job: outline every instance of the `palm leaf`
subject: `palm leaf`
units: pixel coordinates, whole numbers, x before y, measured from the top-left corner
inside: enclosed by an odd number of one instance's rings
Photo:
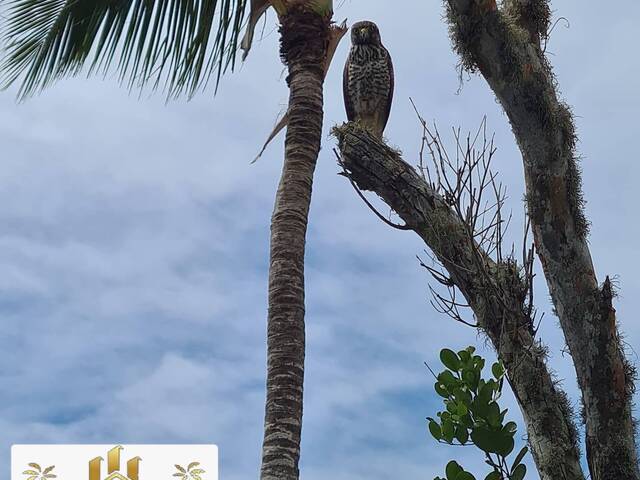
[[[101,72],[105,76],[112,66],[117,70],[120,80],[131,89],[142,88],[150,83],[153,88],[163,87],[171,97],[184,93],[191,95],[206,85],[211,77],[215,75],[217,87],[221,75],[235,64],[237,47],[244,20],[247,0],[6,0],[5,19],[1,35],[4,52],[0,65],[0,81],[5,88],[20,81],[20,97],[28,96],[49,85],[58,78],[78,74],[86,65],[89,73]]]

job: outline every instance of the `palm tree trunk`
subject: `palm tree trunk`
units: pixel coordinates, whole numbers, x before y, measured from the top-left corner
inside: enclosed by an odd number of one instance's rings
[[[285,159],[272,218],[269,284],[267,392],[261,474],[261,480],[297,480],[299,476],[298,464],[300,453],[305,346],[304,264],[305,242],[314,171],[320,147],[323,118],[323,64],[326,53],[330,19],[297,7],[281,18],[281,56],[290,71],[287,80],[290,88],[289,119],[285,143]]]

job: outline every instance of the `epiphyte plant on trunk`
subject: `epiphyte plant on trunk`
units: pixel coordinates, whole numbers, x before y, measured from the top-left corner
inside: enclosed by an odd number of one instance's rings
[[[107,74],[114,67],[120,79],[129,89],[164,89],[169,99],[185,94],[190,98],[214,79],[217,87],[223,73],[234,68],[248,4],[246,0],[13,0],[6,3],[1,36],[4,53],[0,68],[0,79],[5,87],[19,82],[19,97],[26,98],[61,78],[79,74],[86,66],[89,73]],[[267,393],[261,479],[298,479],[304,362],[304,260],[306,231],[313,176],[320,146],[323,118],[323,84],[333,53],[347,28],[332,24],[333,0],[251,0],[247,30],[241,45],[245,58],[251,46],[256,22],[271,6],[276,11],[280,25],[281,57],[288,69],[287,82],[290,88],[289,109],[279,128],[287,127],[284,164],[272,218],[269,284]]]

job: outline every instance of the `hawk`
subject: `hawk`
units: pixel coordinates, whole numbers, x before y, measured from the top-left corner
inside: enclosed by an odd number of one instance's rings
[[[377,136],[381,138],[389,117],[392,102],[394,87],[394,75],[391,57],[386,48],[382,45],[379,29],[375,23],[368,21],[354,23],[351,32],[352,46],[344,68],[343,81],[343,90],[345,106],[348,120],[359,122]]]

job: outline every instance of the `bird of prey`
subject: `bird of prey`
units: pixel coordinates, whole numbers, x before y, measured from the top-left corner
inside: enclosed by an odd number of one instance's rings
[[[352,46],[344,68],[343,81],[343,90],[346,112],[349,121],[356,121],[376,135],[381,138],[389,117],[392,102],[394,87],[394,75],[391,57],[387,50],[382,44],[379,29],[375,23],[368,21],[354,23],[351,32]]]

